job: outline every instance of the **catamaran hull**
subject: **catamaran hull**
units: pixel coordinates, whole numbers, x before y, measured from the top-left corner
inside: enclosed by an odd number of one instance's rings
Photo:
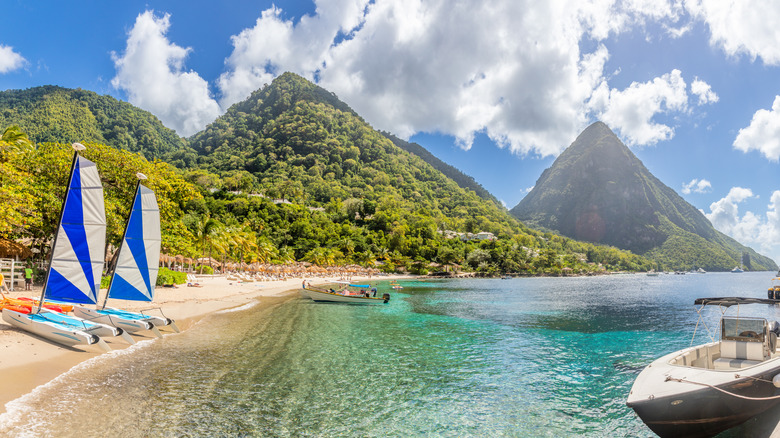
[[[638,376],[629,396],[627,403],[650,429],[661,437],[710,437],[740,424],[777,405],[780,401],[764,399],[780,394],[780,390],[772,384],[774,376],[780,374],[780,358],[770,360],[756,366],[735,370],[699,369],[668,364],[670,359],[680,354],[684,350],[663,357],[653,362]],[[748,400],[741,397],[758,398],[762,400]],[[680,382],[669,378],[685,380]]]
[[[307,297],[316,302],[332,302],[358,304],[382,304],[388,302],[389,298],[379,297],[351,296],[347,296],[336,293],[324,292],[309,289],[305,289],[301,291],[302,296]]]
[[[70,329],[55,323],[34,320],[31,315],[6,308],[2,310],[2,317],[4,321],[16,327],[34,334],[57,343],[68,346],[83,345],[90,345],[102,342],[98,335],[93,334],[82,331]]]
[[[145,330],[151,330],[155,325],[146,318],[133,319],[124,317],[124,315],[113,314],[109,311],[103,312],[83,306],[75,306],[73,312],[78,317],[92,321],[120,328],[128,332],[132,333]]]
[[[175,333],[180,333],[180,330],[173,319],[165,317],[155,316],[149,316],[150,322],[156,327],[162,327],[169,326]]]

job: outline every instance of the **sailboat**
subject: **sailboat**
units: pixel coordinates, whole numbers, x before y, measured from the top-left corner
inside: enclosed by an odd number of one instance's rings
[[[112,274],[107,294],[101,306],[90,307],[86,306],[76,306],[73,311],[75,315],[91,320],[120,327],[131,333],[144,330],[151,330],[157,337],[163,337],[157,326],[170,326],[175,332],[180,331],[172,319],[161,316],[132,312],[105,306],[109,298],[137,301],[152,301],[158,272],[158,264],[161,244],[160,221],[159,210],[154,192],[140,183],[148,178],[143,173],[136,173],[138,180],[131,210],[117,257],[117,262]]]
[[[104,256],[106,221],[102,187],[96,165],[78,154],[86,148],[78,143],[73,143],[74,154],[64,202],[50,255],[49,266],[38,305],[27,314],[7,307],[2,310],[3,320],[12,325],[58,343],[69,346],[97,344],[105,350],[111,350],[101,337],[122,336],[130,345],[136,342],[122,329],[60,313],[43,307],[44,300],[54,300],[67,303],[95,303],[100,285]]]

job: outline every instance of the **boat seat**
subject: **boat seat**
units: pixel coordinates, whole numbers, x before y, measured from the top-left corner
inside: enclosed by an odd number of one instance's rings
[[[720,358],[713,361],[713,365],[714,369],[719,370],[736,370],[748,367],[759,364],[763,361],[750,360],[744,359],[738,359]]]
[[[727,370],[734,369],[739,369],[755,365],[769,358],[765,356],[764,344],[761,342],[754,342],[725,339],[720,342],[720,357],[712,362],[715,369],[723,369]]]

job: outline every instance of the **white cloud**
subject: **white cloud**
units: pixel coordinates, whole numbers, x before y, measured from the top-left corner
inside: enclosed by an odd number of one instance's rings
[[[759,248],[759,252],[766,254],[775,260],[780,260],[780,190],[772,192],[765,216],[748,211],[740,217],[738,205],[743,201],[754,196],[750,189],[734,187],[726,197],[710,205],[711,213],[705,214],[716,229],[734,238],[743,244]]]
[[[776,65],[780,64],[780,29],[777,25],[780,21],[780,2],[773,0],[735,1],[708,0],[687,0],[684,7],[693,16],[705,22],[709,27],[711,36],[710,41],[711,45],[719,47],[729,56],[747,55],[754,60],[760,57],[766,65]]]
[[[740,234],[746,228],[745,224],[751,222],[755,216],[749,212],[743,217],[739,216],[738,204],[745,200],[754,197],[752,190],[740,187],[732,187],[726,197],[720,200],[715,202],[710,205],[710,213],[705,214],[716,229],[741,241],[745,237]]]
[[[170,16],[167,14],[160,18],[155,17],[153,11],[146,11],[138,16],[133,27],[129,32],[126,49],[122,55],[112,54],[117,73],[111,82],[115,88],[126,90],[131,103],[153,113],[167,126],[177,131],[178,135],[189,136],[201,130],[221,113],[219,105],[210,95],[207,82],[196,73],[191,71],[184,71],[184,61],[190,49],[181,47],[168,41],[165,35],[170,25]]]
[[[625,142],[629,145],[651,145],[663,140],[670,139],[674,134],[673,128],[663,124],[652,122],[653,117],[658,114],[686,110],[688,98],[686,91],[686,84],[679,70],[675,69],[670,72],[647,82],[641,83],[634,82],[624,90],[609,89],[605,80],[594,92],[589,103],[600,119],[613,129],[620,132]]]
[[[642,27],[649,20],[671,29],[684,29],[682,3],[672,0],[562,0],[544,3],[532,0],[465,0],[454,3],[446,0],[315,0],[316,11],[295,21],[285,19],[283,10],[275,6],[263,11],[253,26],[232,36],[233,51],[225,61],[225,72],[216,80],[220,104],[210,95],[207,83],[196,73],[183,68],[189,50],[167,40],[170,16],[156,17],[150,10],[140,15],[130,32],[125,53],[114,57],[117,73],[111,84],[128,92],[129,101],[155,114],[185,137],[201,129],[233,103],[238,102],[285,71],[296,72],[335,93],[375,127],[405,138],[417,132],[435,132],[454,136],[462,147],[470,148],[476,133],[484,133],[497,143],[519,153],[554,155],[563,150],[592,119],[599,118],[621,133],[628,145],[650,145],[675,135],[672,127],[654,121],[656,115],[688,111],[686,86],[679,69],[623,90],[610,89],[603,70],[610,53],[600,42],[611,35]],[[707,101],[717,97],[702,80],[691,91]],[[597,43],[593,50],[585,53],[579,48],[584,40]]]
[[[278,75],[287,71],[292,71],[311,79],[324,67],[330,50],[339,36],[347,36],[361,24],[368,0],[317,0],[316,14],[312,16],[303,16],[297,25],[281,18],[282,10],[275,6],[263,12],[253,28],[246,29],[231,38],[234,48],[226,63],[229,70],[221,75],[218,82],[222,95],[221,102],[224,108],[244,99],[257,89],[270,82]]]
[[[8,73],[23,67],[27,63],[26,59],[16,52],[15,52],[11,46],[0,45],[0,74]]]
[[[760,109],[754,114],[749,126],[740,130],[732,145],[737,149],[746,152],[753,150],[759,151],[766,156],[769,160],[776,161],[780,158],[780,96],[776,96],[771,110]]]
[[[708,180],[704,179],[694,179],[687,183],[683,183],[682,194],[690,194],[691,192],[700,193],[705,193],[711,191],[711,184]]]
[[[691,84],[691,93],[699,97],[698,104],[701,105],[713,103],[717,102],[719,98],[717,94],[711,90],[711,86],[704,81],[696,77]]]
[[[591,2],[568,0],[549,2],[502,0],[490,1],[402,0],[369,2],[365,0],[316,0],[316,13],[295,23],[283,19],[282,11],[275,7],[264,11],[253,27],[233,36],[234,51],[226,61],[227,70],[218,81],[223,107],[242,99],[283,71],[294,71],[332,91],[376,127],[406,137],[417,132],[436,132],[453,135],[464,148],[470,147],[476,132],[483,132],[499,144],[520,153],[557,154],[587,125],[592,115],[588,102],[595,88],[604,82],[603,66],[609,55],[604,45],[589,53],[581,53],[580,42],[587,38],[597,42],[650,20],[678,21],[682,9],[678,3],[665,0],[595,0]],[[650,143],[672,135],[668,133],[648,136]],[[637,134],[631,138],[640,143],[646,136]]]

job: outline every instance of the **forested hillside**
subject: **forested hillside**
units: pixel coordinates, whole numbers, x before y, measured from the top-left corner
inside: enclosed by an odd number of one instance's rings
[[[31,246],[43,254],[47,252],[51,238],[54,234],[62,204],[73,154],[71,144],[42,143],[34,147],[31,143],[19,142],[11,143],[0,140],[0,195],[6,202],[0,203],[0,237],[32,239]],[[136,182],[135,174],[140,171],[150,178],[145,184],[156,192],[161,215],[162,245],[165,251],[171,253],[196,253],[196,235],[186,228],[180,219],[184,214],[184,209],[188,204],[202,198],[197,188],[183,179],[178,170],[164,163],[152,163],[135,153],[106,146],[87,142],[82,155],[97,164],[104,188],[108,243],[117,246],[122,237],[126,219],[130,210]]]
[[[16,124],[35,143],[54,142],[69,143],[78,141],[107,144],[117,148],[139,153],[148,159],[165,158],[186,146],[186,141],[178,136],[174,131],[163,126],[155,116],[128,103],[120,101],[110,96],[102,96],[90,91],[79,89],[67,89],[55,86],[44,86],[23,90],[9,90],[0,93],[0,130]]]
[[[320,223],[313,228],[292,222],[288,228],[278,223],[267,237],[279,246],[292,246],[296,258],[305,258],[313,252],[337,251],[341,255],[382,258],[392,255],[397,264],[443,262],[443,253],[455,252],[457,256],[452,262],[468,262],[475,268],[511,271],[526,269],[534,257],[534,248],[548,248],[563,255],[574,251],[565,247],[574,243],[543,237],[541,233],[528,229],[493,202],[487,201],[472,191],[464,189],[420,158],[401,149],[368,125],[345,105],[337,102],[332,94],[294,74],[285,73],[270,85],[230,108],[225,115],[191,138],[191,147],[199,153],[198,167],[221,176],[224,187],[234,191],[259,193],[291,202],[290,208],[324,209],[325,221],[315,209],[311,219]],[[447,231],[466,233],[490,232],[499,240],[483,243],[489,250],[467,257],[482,244],[447,237]],[[635,267],[647,262],[625,253],[625,265]],[[605,248],[578,247],[581,252],[595,255]],[[234,215],[239,221],[248,218],[252,213]],[[333,220],[336,228],[325,224]]]
[[[419,157],[463,188],[473,190],[476,194],[484,199],[492,201],[497,205],[501,205],[499,201],[470,176],[465,174],[456,168],[440,160],[420,145],[416,143],[410,143],[399,138],[387,132],[382,132],[382,134],[393,142],[397,146]]]
[[[583,243],[525,227],[497,204],[458,184],[415,154],[405,151],[371,127],[331,93],[289,72],[234,106],[204,130],[180,144],[138,142],[132,147],[146,156],[161,156],[179,166],[179,172],[163,163],[152,164],[137,156],[127,158],[109,153],[128,154],[90,142],[88,150],[108,182],[107,194],[141,168],[164,194],[166,183],[176,187],[168,214],[164,216],[169,241],[163,243],[167,251],[188,256],[210,255],[217,259],[271,262],[306,261],[323,265],[355,263],[390,270],[403,269],[420,273],[449,269],[452,265],[488,274],[508,272],[551,274],[613,270],[644,270],[653,266],[647,259],[609,247]],[[45,175],[37,155],[52,148],[66,150],[65,146],[40,144],[34,149],[7,155],[2,164],[5,191],[29,194],[29,214],[0,217],[10,225],[1,231],[2,237],[46,239],[51,207],[57,204],[57,178]],[[94,108],[71,96],[78,90],[56,89],[38,102],[58,117],[60,132],[70,140],[77,136],[101,135],[108,145],[131,151],[127,142],[110,143],[103,132],[113,132],[108,119],[105,124],[91,122]],[[118,223],[122,206],[110,200],[112,224]],[[36,124],[35,137],[49,139],[57,135]],[[47,189],[26,186],[22,178],[46,181]],[[58,152],[58,164],[50,169],[66,168],[69,162],[65,152]],[[139,132],[132,117],[128,121],[127,132]],[[162,133],[155,118],[147,130]],[[7,121],[23,122],[18,113]],[[484,241],[467,233],[483,233]],[[123,105],[110,111],[124,113]]]

